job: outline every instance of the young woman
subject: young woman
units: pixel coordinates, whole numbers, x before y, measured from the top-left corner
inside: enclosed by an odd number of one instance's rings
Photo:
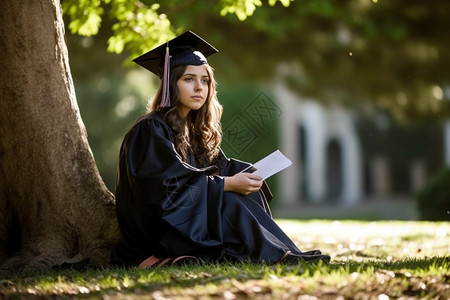
[[[116,207],[122,240],[113,250],[111,260],[116,265],[147,267],[169,264],[175,264],[188,259],[211,262],[247,260],[258,263],[297,263],[303,259],[308,261],[321,259],[328,263],[330,258],[317,250],[301,252],[272,219],[268,203],[272,196],[266,184],[259,176],[241,171],[248,167],[249,163],[227,158],[220,148],[222,134],[220,122],[222,108],[216,96],[216,85],[212,68],[207,63],[206,57],[218,51],[194,33],[189,31],[139,57],[134,61],[162,78],[161,86],[151,104],[148,113],[139,119],[126,135],[121,147],[116,192]]]

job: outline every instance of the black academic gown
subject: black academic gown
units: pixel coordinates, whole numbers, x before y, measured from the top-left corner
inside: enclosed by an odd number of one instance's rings
[[[227,260],[246,260],[271,263],[279,261],[289,250],[292,254],[288,257],[296,259],[303,256],[306,260],[321,258],[320,250],[301,252],[272,219],[268,203],[272,196],[265,183],[259,192],[245,196],[232,192],[224,192],[224,179],[220,176],[230,176],[246,168],[250,164],[240,161],[226,158],[222,152],[209,167],[197,166],[193,158],[184,163],[174,148],[174,133],[157,112],[153,112],[136,123],[126,135],[121,148],[116,193],[116,210],[122,239],[113,250],[111,258],[112,264],[130,266],[137,265],[150,256],[165,257],[175,257],[183,255],[191,255],[199,257],[208,262]]]

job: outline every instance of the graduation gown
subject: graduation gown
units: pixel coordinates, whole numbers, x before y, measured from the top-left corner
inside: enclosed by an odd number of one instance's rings
[[[240,161],[227,158],[222,151],[210,166],[197,166],[193,155],[185,163],[176,151],[174,145],[174,133],[157,112],[152,112],[137,122],[125,136],[120,152],[119,165],[116,192],[116,211],[122,238],[112,251],[111,263],[117,265],[132,266],[137,265],[150,256],[165,257],[175,257],[183,255],[191,255],[199,257],[208,263],[224,260],[249,260],[253,262],[278,262],[290,250],[289,257],[298,260],[301,256],[307,260],[321,258],[320,250],[301,252],[272,219],[268,203],[272,196],[266,184],[256,193],[246,196],[233,192],[224,192],[224,176],[231,176],[246,168],[250,164]]]

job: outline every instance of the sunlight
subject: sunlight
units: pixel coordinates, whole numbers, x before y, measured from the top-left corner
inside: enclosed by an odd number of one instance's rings
[[[432,93],[433,97],[437,99],[438,100],[442,100],[444,95],[444,93],[441,87],[437,85],[436,85],[432,87]]]
[[[117,104],[115,108],[115,112],[118,117],[122,118],[126,116],[137,107],[137,100],[135,96],[129,95],[121,99],[119,103]]]

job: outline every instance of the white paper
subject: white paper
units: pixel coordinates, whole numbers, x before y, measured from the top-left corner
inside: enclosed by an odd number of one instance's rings
[[[256,174],[262,177],[264,180],[286,168],[290,166],[293,163],[278,150],[275,151],[254,164],[253,167],[257,169],[252,174]]]

